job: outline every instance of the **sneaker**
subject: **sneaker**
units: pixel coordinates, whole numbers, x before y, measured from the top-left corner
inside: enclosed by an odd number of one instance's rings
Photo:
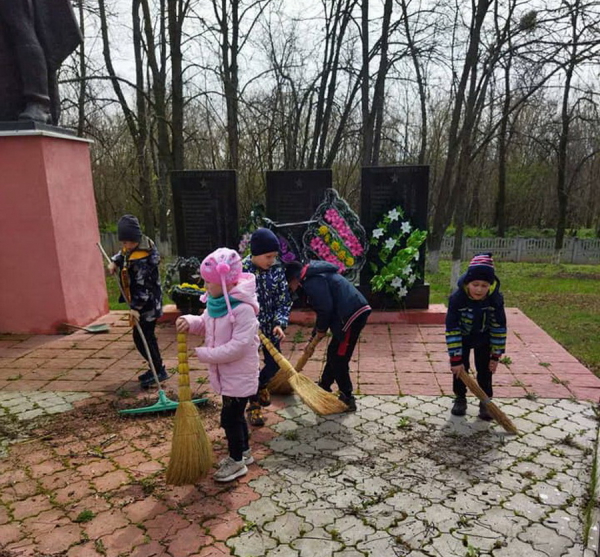
[[[260,388],[258,392],[258,400],[260,405],[264,407],[269,406],[271,403],[271,398],[269,390],[265,387],[266,388]]]
[[[227,456],[214,474],[214,480],[218,482],[229,482],[248,473],[248,469],[243,459],[238,462]]]
[[[345,393],[340,392],[338,396],[339,400],[346,404],[348,408],[347,408],[346,412],[355,412],[357,409],[355,397],[352,394],[348,395],[343,394]]]
[[[250,425],[257,427],[263,426],[266,423],[262,415],[261,406],[257,403],[253,403],[248,407],[247,412],[247,418]]]
[[[246,449],[248,450],[242,452],[243,460],[244,464],[249,465],[254,464],[255,460],[251,452],[251,449]],[[219,461],[218,466],[219,468],[225,465],[226,461],[231,458],[230,457],[226,457]]]
[[[252,464],[256,461],[255,460],[251,452],[251,449],[247,449],[247,450],[243,452],[243,459],[245,464],[248,465]]]
[[[467,411],[467,401],[465,397],[456,397],[453,406],[451,410],[451,414],[455,416],[465,416]]]
[[[138,374],[138,379],[140,382],[144,382],[151,378],[152,376],[152,371],[150,368],[143,373],[139,375]]]
[[[141,382],[141,387],[145,389],[155,384],[155,379],[153,373],[149,378]],[[164,366],[158,371],[158,376],[159,382],[165,381],[170,377],[166,370]]]
[[[488,409],[488,405],[483,403],[484,402],[480,402],[479,407],[479,412],[478,417],[483,420],[488,421],[492,421],[493,419],[492,415],[489,413]]]

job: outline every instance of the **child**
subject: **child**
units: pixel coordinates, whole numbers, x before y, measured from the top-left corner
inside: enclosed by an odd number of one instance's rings
[[[456,396],[451,412],[454,416],[465,416],[467,407],[466,386],[458,377],[459,371],[469,371],[469,356],[473,349],[478,384],[491,399],[493,394],[492,383],[492,374],[496,372],[499,358],[505,351],[507,328],[503,297],[500,291],[500,282],[495,274],[494,265],[491,253],[481,253],[472,258],[466,273],[458,280],[458,289],[449,298],[446,320],[446,340],[453,377],[453,391]],[[484,403],[479,404],[479,418],[488,421],[492,419]]]
[[[130,321],[133,326],[133,340],[138,351],[147,361],[147,353],[135,322],[139,323],[147,343],[153,364],[160,382],[166,380],[168,375],[163,364],[155,333],[156,321],[162,314],[162,291],[160,283],[159,270],[160,256],[153,241],[142,233],[138,219],[134,215],[126,214],[118,222],[118,238],[122,245],[122,250],[112,258],[112,262],[108,266],[108,270],[112,275],[119,270],[119,278],[128,299],[119,302],[127,302],[130,307]],[[143,388],[147,388],[155,383],[154,375],[150,369],[138,377]]]
[[[331,392],[331,386],[335,380],[340,391],[339,397],[348,407],[349,411],[356,411],[356,402],[352,393],[353,389],[349,371],[349,363],[361,332],[365,325],[371,312],[371,308],[362,294],[348,280],[338,273],[337,267],[331,263],[320,261],[313,261],[303,266],[295,261],[286,265],[286,276],[292,293],[302,286],[309,303],[317,313],[316,324],[313,335],[324,336],[329,328],[333,337],[328,347],[326,364],[318,384],[325,390]]]
[[[288,324],[292,303],[284,270],[276,261],[280,246],[278,238],[271,230],[264,228],[259,228],[252,233],[250,241],[251,254],[243,259],[243,270],[253,274],[256,280],[257,296],[260,309],[258,317],[261,331],[274,345],[279,350],[281,340],[285,338],[284,330]],[[270,405],[270,396],[267,385],[280,368],[269,353],[263,346],[264,365],[260,373],[259,380],[258,393],[251,397],[248,409],[248,420],[251,425],[259,427],[265,423],[260,406]]]
[[[212,388],[222,396],[221,424],[228,442],[229,456],[221,462],[213,478],[219,482],[227,482],[248,473],[247,465],[254,462],[249,446],[249,433],[244,413],[249,397],[255,394],[258,386],[259,361],[258,350],[259,343],[257,314],[259,310],[255,290],[255,280],[253,275],[242,272],[241,258],[236,251],[226,248],[219,248],[204,259],[200,268],[201,275],[205,282],[206,292],[202,301],[207,303],[206,309],[201,316],[184,315],[176,320],[176,331],[205,335],[204,347],[195,348],[200,361],[209,364],[209,377]]]

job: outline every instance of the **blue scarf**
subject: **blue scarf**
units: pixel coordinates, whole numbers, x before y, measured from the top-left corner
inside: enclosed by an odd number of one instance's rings
[[[226,315],[228,310],[226,303],[225,297],[221,296],[217,298],[215,298],[208,294],[207,303],[207,307],[208,313],[210,317],[217,318],[222,317]],[[229,298],[232,309],[241,303],[241,301],[229,295]]]

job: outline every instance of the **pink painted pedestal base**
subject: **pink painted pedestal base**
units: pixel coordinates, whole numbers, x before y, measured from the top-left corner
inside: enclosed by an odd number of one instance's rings
[[[51,132],[33,131],[0,132],[0,205],[2,212],[0,223],[0,333],[56,333],[63,322],[84,326],[109,311],[102,257],[96,245],[100,239],[92,181],[88,141]]]

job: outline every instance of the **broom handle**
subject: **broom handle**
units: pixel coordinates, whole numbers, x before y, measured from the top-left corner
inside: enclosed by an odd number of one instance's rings
[[[467,386],[472,393],[476,395],[479,400],[485,404],[490,403],[490,398],[484,390],[478,385],[477,381],[470,376],[466,371],[462,370],[458,376],[461,381]]]
[[[142,341],[148,362],[156,383],[160,389],[160,384],[157,372],[154,365],[151,355],[150,350],[145,337],[138,320],[134,320],[135,322],[135,327]],[[107,261],[109,263],[113,262],[112,261],[102,246],[98,241],[96,244]],[[115,277],[120,292],[123,297],[123,299],[127,300],[127,297],[121,284],[121,283],[116,275],[112,275]]]
[[[304,366],[313,354],[316,347],[324,336],[317,335],[312,338],[310,342],[306,345],[302,354],[298,360],[295,366],[296,371],[299,372],[303,369]]]
[[[297,373],[295,369],[292,365],[275,347],[272,343],[263,333],[259,331],[259,337],[261,341],[273,358],[280,368],[287,372],[296,374]]]

